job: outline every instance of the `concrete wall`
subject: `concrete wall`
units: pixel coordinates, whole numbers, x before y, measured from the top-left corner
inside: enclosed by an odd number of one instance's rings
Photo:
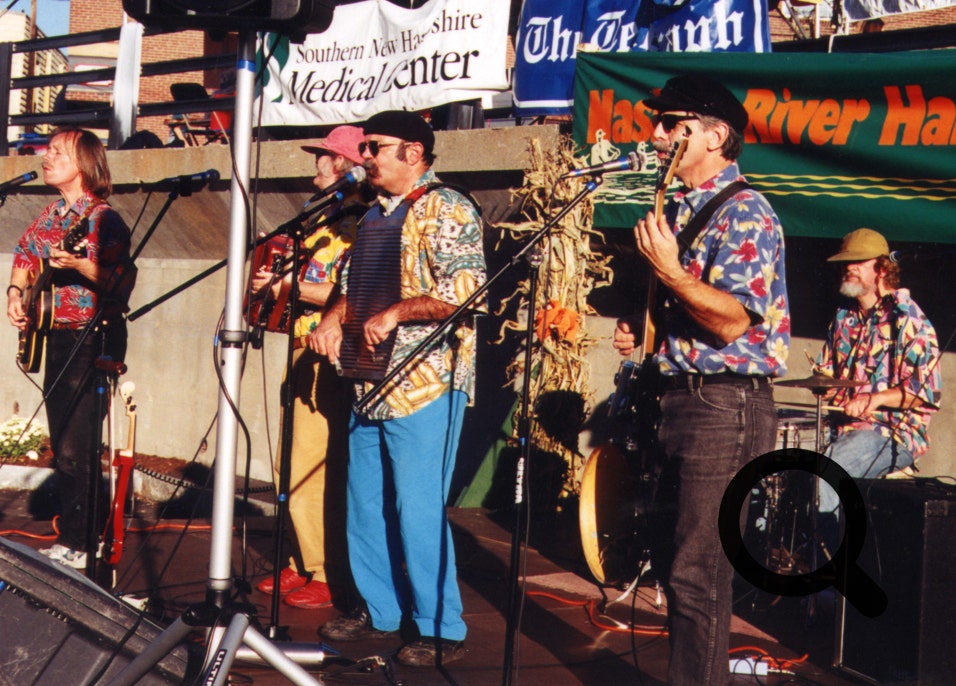
[[[110,201],[135,229],[133,243],[135,248],[157,218],[159,222],[137,261],[139,271],[130,311],[139,317],[129,323],[128,373],[120,380],[134,382],[137,407],[137,452],[199,461],[209,465],[216,453],[214,420],[219,401],[215,369],[214,334],[225,300],[225,268],[143,314],[143,307],[225,258],[229,240],[229,181],[232,177],[228,147],[217,145],[199,148],[109,152],[115,189]],[[495,209],[495,200],[521,179],[529,136],[542,137],[544,147],[553,145],[558,132],[554,126],[437,134],[438,171],[451,178],[467,172],[488,202],[482,201],[488,216],[504,210]],[[262,350],[250,350],[245,363],[240,400],[241,419],[251,438],[252,477],[270,479],[270,457],[278,440],[278,389],[285,363],[285,337],[268,333]],[[253,201],[257,226],[266,232],[297,215],[312,189],[309,183],[314,172],[313,157],[300,151],[301,142],[263,142],[258,169],[259,193]],[[17,402],[21,416],[29,416],[40,403],[42,372],[27,379],[16,366],[17,331],[8,325],[0,327],[0,422],[8,418]],[[0,274],[9,275],[13,246],[28,224],[54,196],[39,181],[17,188],[0,211]],[[161,217],[168,193],[155,193],[148,200],[139,183],[216,168],[223,179],[213,187],[173,201]],[[0,157],[0,179],[13,178],[41,166],[36,157]],[[241,431],[238,439],[237,473],[245,474],[246,445]],[[125,420],[119,413],[120,436],[125,436]],[[505,190],[497,194],[492,187],[498,184]]]
[[[207,465],[215,454],[215,430],[209,431],[217,408],[218,392],[214,363],[213,336],[224,301],[225,270],[219,272],[130,322],[129,381],[135,382],[139,424],[137,448],[140,453],[200,460]],[[225,257],[228,240],[230,163],[228,146],[198,148],[110,152],[110,162],[117,188],[111,200],[132,226],[147,197],[138,183],[215,167],[224,180],[210,189],[174,201],[138,260],[139,276],[131,305],[134,312]],[[557,128],[545,126],[463,132],[438,132],[438,174],[476,190],[491,221],[507,214],[507,189],[520,183],[529,136],[539,137],[546,149],[556,141]],[[264,479],[269,477],[269,458],[278,438],[278,386],[285,360],[284,338],[269,333],[263,351],[250,350],[245,367],[240,402],[241,415],[251,437],[252,477]],[[834,300],[821,266],[831,246],[824,241],[806,240],[813,247],[802,256],[798,240],[787,259],[791,297],[796,303],[790,377],[805,377],[809,370],[804,351],[816,354]],[[260,192],[254,202],[257,225],[268,231],[296,214],[310,191],[311,157],[299,151],[299,143],[264,142],[258,176]],[[951,353],[944,358],[944,406],[932,425],[933,448],[920,464],[922,474],[956,476],[956,406],[949,401],[956,386],[956,364]],[[599,406],[612,391],[619,359],[609,345],[616,316],[628,310],[627,295],[619,308],[597,305],[602,316],[589,316],[587,326],[598,341],[589,354],[594,406]],[[12,327],[0,325],[0,421],[8,417],[17,401],[21,415],[33,412],[41,394],[15,366],[16,332]],[[0,212],[0,273],[9,274],[11,248],[28,223],[52,197],[36,182],[17,189]],[[951,263],[938,267],[944,281],[934,281],[936,270],[923,268],[904,271],[904,281],[913,283],[915,297],[933,318],[943,344],[950,337],[954,318],[947,294],[952,292]],[[484,424],[473,431],[460,459],[463,471],[474,470],[489,446],[511,399],[491,392],[475,414]],[[0,158],[0,179],[8,179],[40,166],[37,158]],[[165,192],[150,199],[135,234],[134,245],[161,211]],[[777,388],[777,400],[809,404],[814,400],[808,390]],[[486,366],[482,377],[497,376],[507,363],[491,351],[478,361]],[[604,438],[599,429],[582,432],[580,449],[585,456]],[[615,267],[619,284],[635,271],[633,254]],[[245,473],[246,446],[240,433],[237,472]],[[488,320],[483,332],[488,340],[497,335],[497,325]],[[618,236],[619,243],[628,244],[629,236]],[[489,235],[485,245],[493,245],[496,236]]]

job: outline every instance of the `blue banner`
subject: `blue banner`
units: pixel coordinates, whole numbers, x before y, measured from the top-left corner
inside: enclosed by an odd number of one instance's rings
[[[688,2],[662,0],[525,0],[518,32],[513,88],[514,106],[516,116],[533,116],[570,113],[573,101],[573,80],[578,49],[594,52],[763,52],[771,50],[766,0],[692,0]]]

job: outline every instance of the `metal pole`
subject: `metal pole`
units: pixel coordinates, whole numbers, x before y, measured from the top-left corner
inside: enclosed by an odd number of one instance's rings
[[[222,380],[219,396],[213,502],[211,547],[208,586],[209,593],[224,604],[232,587],[231,568],[231,548],[237,451],[238,423],[234,407],[238,407],[240,398],[241,360],[246,335],[242,314],[246,250],[247,214],[244,190],[249,188],[255,69],[255,35],[247,31],[240,34],[237,67],[233,146],[234,165],[231,185],[230,224],[223,328],[220,333]]]

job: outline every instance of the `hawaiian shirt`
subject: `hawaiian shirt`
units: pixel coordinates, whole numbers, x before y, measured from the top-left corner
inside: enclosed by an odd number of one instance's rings
[[[310,254],[310,258],[305,266],[302,280],[311,283],[338,283],[351,246],[355,239],[359,219],[365,206],[354,196],[342,203],[331,207],[315,221],[320,224],[337,213],[342,212],[341,218],[320,226],[303,241],[304,247]],[[307,335],[318,325],[322,315],[322,309],[308,310],[296,320],[294,327],[294,336],[298,338]]]
[[[14,250],[13,268],[29,270],[35,278],[45,266],[42,261],[49,258],[51,247],[59,245],[66,234],[85,218],[90,219],[86,237],[86,257],[101,266],[111,268],[110,281],[104,290],[111,293],[111,297],[103,297],[84,283],[63,281],[70,278],[68,273],[54,274],[53,314],[55,325],[66,328],[80,328],[96,316],[98,308],[102,305],[105,317],[118,316],[128,311],[128,299],[134,283],[135,270],[129,261],[130,232],[122,218],[106,203],[87,193],[69,208],[62,197],[48,205],[25,232]]]
[[[405,300],[425,295],[459,307],[486,281],[486,269],[482,243],[482,224],[477,209],[461,194],[447,187],[441,187],[423,195],[409,210],[402,230],[401,247],[401,298]],[[474,403],[476,334],[474,316],[463,316],[447,335],[439,337],[419,361],[410,363],[382,395],[382,400],[372,403],[363,411],[371,420],[385,420],[409,416],[453,389],[466,392],[470,406]],[[388,372],[394,369],[428,336],[440,325],[436,321],[423,324],[399,324]],[[439,181],[430,169],[417,181],[412,189]],[[358,382],[355,386],[357,400],[374,387],[374,382]],[[386,216],[398,206],[393,199],[383,198],[382,202]],[[347,293],[348,271],[347,266],[343,274],[343,293]]]
[[[900,443],[916,457],[926,452],[929,446],[928,431],[931,415],[937,411],[941,395],[941,375],[937,337],[934,327],[906,289],[898,289],[888,294],[868,313],[861,313],[855,302],[839,307],[830,325],[817,367],[820,372],[839,378],[863,382],[863,386],[839,390],[833,401],[841,404],[858,393],[877,392],[902,385],[906,391],[923,400],[924,406],[907,410],[893,409],[878,409],[870,419],[863,420],[846,417],[837,426],[838,435],[857,429],[871,429]]]
[[[665,293],[661,311],[664,335],[656,358],[662,374],[694,373],[708,375],[723,373],[775,377],[785,374],[790,338],[790,319],[785,270],[785,254],[783,232],[778,218],[764,197],[751,188],[738,193],[720,207],[681,258],[682,265],[701,281],[736,298],[751,316],[752,324],[739,339],[725,344],[695,323],[669,292]],[[666,210],[676,235],[705,204],[731,182],[744,179],[734,163],[717,175],[693,190],[677,192]]]

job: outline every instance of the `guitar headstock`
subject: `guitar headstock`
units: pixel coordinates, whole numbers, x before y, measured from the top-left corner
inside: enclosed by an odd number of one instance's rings
[[[658,167],[658,175],[656,185],[655,214],[660,214],[663,208],[664,199],[667,189],[672,183],[676,173],[676,170],[682,159],[687,147],[689,136],[686,131],[677,142],[673,144],[665,157],[660,163]]]
[[[128,417],[135,413],[136,407],[132,395],[135,389],[135,385],[133,382],[127,381],[120,386],[119,391],[121,397],[126,407],[126,413]]]
[[[88,217],[84,217],[77,225],[70,229],[60,242],[61,249],[76,255],[82,254],[85,250],[88,244],[89,226],[90,222]]]

